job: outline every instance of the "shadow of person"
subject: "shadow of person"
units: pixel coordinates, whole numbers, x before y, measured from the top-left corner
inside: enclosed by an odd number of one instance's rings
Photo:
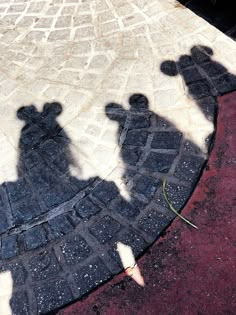
[[[132,94],[129,99],[129,103],[130,109],[126,110],[123,106],[115,103],[111,103],[106,106],[106,114],[109,119],[117,122],[119,126],[117,136],[117,141],[121,149],[121,159],[125,164],[127,166],[134,166],[138,169],[142,167],[162,173],[167,173],[169,170],[180,146],[182,134],[175,129],[173,125],[149,110],[149,103],[147,97],[142,94]],[[154,150],[174,150],[174,153],[170,151],[170,154],[169,154],[147,150],[147,146]]]
[[[31,168],[34,156],[36,160],[44,161],[50,164],[50,160],[54,162],[63,174],[68,174],[70,165],[76,166],[76,164],[69,149],[70,141],[65,132],[57,122],[56,117],[60,115],[62,111],[62,106],[58,103],[45,103],[42,113],[37,111],[34,105],[26,107],[21,107],[17,112],[17,117],[25,122],[25,126],[22,128],[18,146],[19,150],[19,161],[17,167],[19,178],[26,170]],[[38,152],[40,155],[40,159],[35,157]],[[36,151],[40,149],[40,152]]]
[[[204,102],[204,98],[211,96],[216,96],[236,89],[236,76],[228,72],[224,66],[211,58],[213,55],[213,51],[210,47],[199,45],[191,47],[191,55],[181,55],[178,61],[168,60],[161,62],[160,71],[169,76],[174,76],[181,75],[188,90],[188,94],[195,100],[199,107],[207,118],[212,121],[215,113],[213,102]]]
[[[73,158],[70,148],[71,142],[64,129],[63,130],[57,121],[57,117],[62,113],[62,108],[61,104],[55,102],[45,104],[41,112],[37,111],[36,107],[33,105],[22,107],[17,111],[17,115],[18,119],[23,120],[25,124],[21,131],[18,147],[19,149],[17,169],[18,177],[17,182],[7,182],[3,184],[6,188],[12,214],[12,225],[15,226],[25,223],[48,211],[52,208],[61,204],[71,199],[80,191],[84,189],[92,183],[96,179],[80,180],[70,174],[70,165],[80,169],[78,163]]]
[[[128,190],[130,194],[130,203],[134,205],[133,200],[137,197],[145,204],[149,204],[159,189],[160,193],[162,189],[162,180],[163,176],[170,175],[184,181],[190,182],[190,192],[196,181],[200,173],[204,160],[200,155],[200,150],[196,146],[184,139],[182,133],[177,130],[174,125],[153,112],[149,110],[149,103],[147,97],[142,94],[132,94],[129,99],[129,109],[126,109],[121,105],[114,103],[108,104],[105,109],[107,117],[118,124],[117,133],[117,141],[120,147],[120,159],[124,165],[124,169],[123,182],[128,186]],[[183,153],[187,153],[186,156],[181,153],[179,162],[176,167],[173,161],[179,156],[182,143],[184,147]],[[166,207],[165,200],[161,197],[158,201],[161,206]],[[175,194],[174,190],[175,188],[170,185],[167,189],[169,193]],[[176,203],[176,207],[179,209],[184,205]],[[192,153],[199,155],[192,157]],[[189,166],[186,169],[185,165]]]

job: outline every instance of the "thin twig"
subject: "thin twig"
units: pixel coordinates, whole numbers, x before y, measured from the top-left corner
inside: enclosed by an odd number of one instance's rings
[[[168,197],[166,193],[166,178],[164,178],[163,181],[163,187],[162,185],[164,197],[169,206],[170,209],[179,217],[188,224],[192,226],[193,228],[198,229],[198,227],[185,218],[177,212],[177,211],[172,205],[168,199]]]

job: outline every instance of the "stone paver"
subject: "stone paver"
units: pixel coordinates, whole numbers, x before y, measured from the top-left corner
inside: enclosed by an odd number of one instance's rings
[[[216,96],[236,88],[236,81],[233,70],[235,66],[235,43],[206,22],[173,1],[150,0],[110,1],[11,1],[0,0],[0,99],[1,103],[0,126],[1,157],[0,162],[0,275],[9,270],[12,283],[13,296],[7,296],[14,314],[40,314],[56,309],[84,295],[123,269],[116,248],[116,242],[120,241],[130,246],[137,257],[164,231],[174,217],[163,197],[162,190],[162,178],[167,177],[167,192],[172,203],[179,211],[185,205],[198,180],[212,144],[215,117],[217,109]],[[0,291],[0,302],[5,294]]]

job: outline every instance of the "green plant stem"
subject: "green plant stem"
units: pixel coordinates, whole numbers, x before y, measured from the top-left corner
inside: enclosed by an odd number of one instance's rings
[[[164,178],[163,181],[163,187],[162,185],[164,197],[169,206],[170,209],[179,217],[188,224],[192,226],[193,228],[198,229],[198,227],[185,218],[177,212],[177,211],[172,205],[168,199],[168,197],[166,191],[166,178]]]

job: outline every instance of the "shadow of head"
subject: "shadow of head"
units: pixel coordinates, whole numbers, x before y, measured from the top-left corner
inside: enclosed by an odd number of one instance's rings
[[[61,104],[56,102],[52,102],[54,103],[46,103],[43,108],[42,112],[38,112],[35,106],[33,105],[28,106],[24,106],[18,109],[17,114],[17,118],[21,120],[23,120],[28,123],[34,121],[38,121],[42,119],[46,119],[47,117],[54,118],[54,119],[59,115],[60,115],[63,109]]]
[[[180,57],[178,61],[168,60],[162,62],[160,68],[161,72],[169,76],[175,76],[179,73],[178,69],[193,65],[195,61],[196,64],[203,62],[211,61],[211,56],[213,55],[213,51],[210,47],[199,45],[197,45],[192,47],[190,51],[192,53],[189,55],[183,55]]]
[[[20,149],[26,151],[32,148],[36,148],[40,143],[42,139],[47,139],[47,138],[56,136],[61,131],[65,138],[66,138],[65,132],[64,134],[61,127],[57,121],[56,117],[61,114],[62,110],[61,104],[54,102],[52,103],[45,103],[42,111],[38,111],[34,105],[26,106],[19,108],[17,112],[17,118],[21,120],[25,123],[23,128],[21,129],[21,133],[19,141],[19,145]]]
[[[133,111],[148,111],[149,107],[149,102],[146,96],[142,94],[134,94],[129,98],[130,110]]]
[[[204,61],[211,60],[211,56],[213,56],[213,50],[209,47],[201,45],[196,45],[198,46],[193,46],[190,51],[191,51],[191,55],[194,61]]]
[[[116,120],[116,116],[113,114],[118,112],[123,113],[133,112],[148,111],[149,109],[149,104],[148,100],[146,96],[142,94],[134,94],[129,97],[129,110],[125,110],[123,106],[119,104],[115,103],[109,103],[108,106],[107,104],[105,109],[106,115],[107,117],[112,120]]]

